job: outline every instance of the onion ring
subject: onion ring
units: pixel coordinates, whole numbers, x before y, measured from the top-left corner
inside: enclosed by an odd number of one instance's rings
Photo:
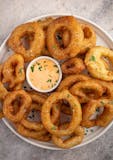
[[[82,43],[81,46],[80,54],[83,54],[87,52],[88,50],[96,45],[96,35],[92,27],[88,25],[84,24],[81,24],[81,28],[82,28],[84,34],[84,38]]]
[[[106,66],[107,65],[108,67],[107,62],[105,66],[105,61],[101,58],[102,56],[105,57],[109,58],[109,59],[113,65],[113,51],[107,48],[99,46],[97,46],[92,48],[91,48],[86,55],[85,59],[85,63],[89,72],[93,78],[94,77],[102,80],[108,81],[112,81],[113,79],[113,72],[110,68],[109,66],[109,70]]]
[[[13,122],[20,122],[25,114],[25,113],[29,111],[31,104],[31,97],[23,90],[17,90],[19,91],[14,91],[10,93],[8,93],[4,100],[3,105],[3,112],[6,118],[7,118]],[[15,114],[13,102],[18,99],[19,99],[19,109]]]
[[[90,103],[88,103],[82,108],[83,110],[82,109],[83,113],[83,118],[81,124],[83,126],[89,128],[89,127],[98,126],[104,127],[106,126],[112,121],[113,117],[113,101],[108,99],[99,99],[97,100],[92,100],[88,102]],[[98,118],[91,120],[90,119],[90,118],[95,112],[97,108],[102,108],[100,107],[104,107],[104,110],[102,114],[96,117]]]
[[[71,87],[70,90],[70,91],[73,95],[78,97],[80,103],[86,103],[91,99],[97,99],[101,97],[104,92],[104,88],[97,82],[94,81],[96,80],[87,80],[86,82],[85,80],[83,84],[83,82],[79,82]]]
[[[32,110],[36,110],[37,112],[37,110],[41,112],[42,108],[42,106],[46,100],[47,98],[47,96],[42,94],[37,93],[33,91],[29,92],[28,92],[32,100],[32,104],[30,108],[29,112],[26,113],[23,118],[21,122],[22,125],[27,128],[30,129],[37,130],[35,131],[45,130],[44,126],[43,126],[42,122],[36,122],[32,121],[34,122],[28,120],[28,116],[31,111]],[[58,122],[58,119],[60,115],[60,110],[55,106],[53,107],[52,108],[51,121],[54,123]]]
[[[65,74],[69,74],[67,75],[72,74],[77,74],[81,72],[85,69],[85,66],[82,59],[78,58],[72,58],[70,59],[69,59],[62,64],[61,66],[62,72]]]
[[[65,140],[62,140],[61,137],[55,136],[57,135],[52,135],[52,139],[53,141],[58,147],[66,149],[70,148],[79,144],[82,142],[84,135],[84,129],[80,126],[78,126],[72,134],[73,135],[69,135],[71,136]],[[67,124],[66,125],[67,127]],[[61,126],[62,128],[62,125]]]
[[[3,65],[2,72],[3,77],[2,82],[3,83],[8,83],[8,87],[12,89],[13,88],[19,85],[20,87],[20,85],[25,79],[24,63],[24,60],[22,56],[18,54],[14,54],[8,58]]]
[[[85,75],[79,74],[76,75],[71,75],[63,79],[59,86],[57,90],[60,91],[64,89],[69,89],[75,84],[78,82],[82,81],[86,81],[90,79],[91,78]]]
[[[25,137],[30,138],[36,139],[42,141],[49,141],[51,137],[50,134],[48,134],[46,130],[38,131],[32,129],[32,130],[29,129],[24,127],[24,126],[20,124],[16,126],[17,130],[18,133]]]
[[[17,53],[21,54],[24,58],[25,62],[29,62],[30,61],[36,57],[41,55],[41,51],[44,46],[44,32],[43,30],[37,22],[28,22],[30,23],[23,24],[15,28],[8,40],[7,43],[8,46]],[[30,47],[26,49],[21,40],[22,38],[26,37],[27,37],[28,40],[30,44]],[[33,40],[30,40],[31,39]]]
[[[80,123],[81,121],[81,117],[82,115],[80,103],[78,102],[77,98],[72,95],[68,90],[64,90],[61,92],[55,92],[48,97],[44,104],[42,108],[41,116],[42,122],[45,128],[52,134],[54,134],[58,136],[62,136],[71,134]],[[72,110],[72,118],[70,123],[69,124],[68,128],[64,130],[58,130],[58,127],[51,122],[50,113],[52,106],[53,103],[56,102],[60,101],[61,100],[67,100],[69,103]]]
[[[72,16],[64,16],[66,17],[61,17],[56,19],[52,21],[53,22],[49,24],[47,31],[47,46],[50,53],[52,57],[56,58],[56,59],[60,60],[73,57],[77,55],[80,51],[80,50],[79,46],[83,39],[83,33],[81,28],[79,24],[76,19]],[[65,29],[69,30],[70,36],[71,34],[70,42],[66,48],[60,48],[58,44],[56,42],[55,33],[56,31],[61,29],[61,31],[64,27]]]

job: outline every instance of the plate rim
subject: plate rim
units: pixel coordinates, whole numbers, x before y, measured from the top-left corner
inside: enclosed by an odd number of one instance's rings
[[[55,13],[51,13],[49,14],[45,14],[37,16],[32,18],[27,21],[23,22],[24,23],[38,20],[39,19],[40,19],[52,16],[55,17],[72,15],[72,16],[76,17],[76,18],[86,22],[92,25],[97,29],[104,33],[105,36],[112,42],[113,42],[113,40],[111,36],[106,32],[108,31],[106,31],[94,22],[88,19],[81,16],[75,15],[76,14],[64,13],[58,13],[60,14]],[[44,148],[42,149],[57,150],[67,150],[65,149],[55,147],[54,148],[50,146],[44,146],[46,145],[36,143],[27,138],[24,137],[17,133],[7,121],[4,117],[2,120],[7,127],[18,137],[29,144],[33,145],[37,147]],[[107,131],[108,131],[113,124],[113,121],[111,121],[111,123],[100,133],[91,139],[82,144],[82,143],[76,146],[69,149],[68,150],[79,148],[84,146],[94,141],[100,137]],[[11,33],[10,33],[5,39],[1,45],[0,46],[0,50],[2,50],[2,48],[6,42],[9,37]]]

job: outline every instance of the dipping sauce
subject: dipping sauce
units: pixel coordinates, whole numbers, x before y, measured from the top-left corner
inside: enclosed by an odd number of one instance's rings
[[[49,59],[43,58],[41,59],[39,59],[33,63],[30,67],[30,70],[28,74],[30,75],[28,75],[29,77],[30,82],[31,80],[32,85],[36,87],[37,89],[42,90],[49,90],[54,87],[56,86],[56,83],[57,85],[60,77],[59,69],[56,63],[53,63],[55,62]]]

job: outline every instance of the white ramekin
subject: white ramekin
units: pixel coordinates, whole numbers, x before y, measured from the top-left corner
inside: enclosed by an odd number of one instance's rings
[[[62,77],[62,71],[60,65],[58,61],[48,56],[42,56],[38,57],[31,61],[28,66],[26,72],[26,77],[27,81],[31,88],[35,90],[36,91],[43,93],[46,93],[51,92],[56,89],[61,81]],[[39,89],[33,85],[31,81],[30,80],[29,76],[30,68],[36,61],[40,60],[41,59],[48,59],[54,62],[57,66],[59,70],[59,79],[55,86],[52,87],[54,88],[50,88],[49,90],[43,90]]]

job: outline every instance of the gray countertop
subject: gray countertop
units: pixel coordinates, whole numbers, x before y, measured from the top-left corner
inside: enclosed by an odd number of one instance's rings
[[[113,37],[113,0],[78,0],[21,0],[0,0],[0,45],[3,41],[12,30],[15,26],[34,17],[45,14],[52,13],[72,13],[89,19],[94,21],[104,29]],[[46,150],[39,148],[33,146],[23,141],[13,134],[5,125],[1,120],[0,123],[0,160],[62,160],[78,160],[76,159],[83,160],[113,160],[113,125],[105,134],[95,141],[81,148],[72,150],[60,151],[56,151]]]

